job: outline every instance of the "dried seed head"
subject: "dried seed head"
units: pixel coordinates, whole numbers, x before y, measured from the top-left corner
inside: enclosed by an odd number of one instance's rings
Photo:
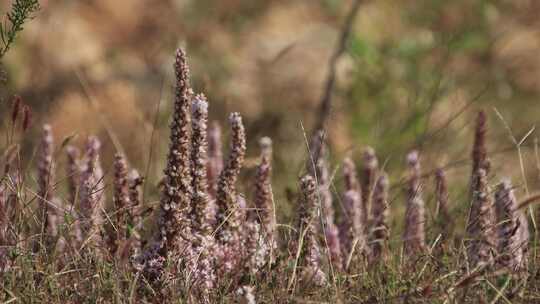
[[[404,253],[407,255],[412,255],[420,253],[426,249],[425,238],[425,208],[421,190],[420,177],[420,167],[418,151],[412,151],[407,156],[408,174],[407,191],[407,202],[405,218],[404,243]]]

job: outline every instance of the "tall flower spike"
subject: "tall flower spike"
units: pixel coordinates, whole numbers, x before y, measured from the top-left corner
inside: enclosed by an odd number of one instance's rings
[[[469,216],[467,224],[467,233],[471,243],[468,250],[468,255],[470,266],[475,267],[480,263],[488,262],[490,258],[490,250],[495,243],[496,236],[494,234],[495,214],[492,201],[489,194],[490,190],[486,180],[489,174],[490,164],[487,154],[486,142],[487,124],[487,118],[485,112],[480,111],[477,118],[472,155],[472,168],[470,186],[470,207]]]
[[[213,121],[210,125],[208,132],[208,159],[207,172],[209,187],[209,192],[211,197],[215,199],[216,197],[218,178],[223,168],[223,159],[221,133],[221,127],[217,121]]]
[[[378,167],[378,160],[376,156],[375,151],[372,147],[366,147],[363,153],[363,166],[361,180],[362,202],[362,207],[363,223],[367,233],[369,233],[368,229],[369,225],[371,212],[370,211],[373,192],[375,185]]]
[[[354,162],[350,157],[346,157],[343,162],[343,174],[345,183],[345,187],[346,191],[352,190],[356,191],[360,191],[360,186],[357,175],[356,170],[356,166]]]
[[[222,248],[223,262],[225,271],[229,271],[235,268],[238,264],[240,256],[237,253],[241,239],[240,231],[241,221],[241,212],[238,210],[240,206],[237,199],[236,184],[244,159],[246,150],[246,141],[245,132],[241,117],[239,113],[232,113],[229,118],[232,133],[231,138],[230,151],[226,165],[219,176],[216,201],[218,210],[217,213],[217,224],[222,226],[217,233],[216,238],[219,244]]]
[[[317,216],[318,212],[317,193],[317,186],[315,180],[309,175],[305,175],[300,182],[300,195],[298,201],[298,211],[299,221],[297,228],[299,233],[299,239],[296,245],[302,244],[300,251],[300,257],[299,264],[302,268],[301,277],[302,281],[309,283],[314,283],[319,286],[325,285],[327,281],[326,276],[321,267],[321,251],[317,235]],[[294,248],[293,252],[297,252],[299,248]],[[303,241],[301,238],[303,235]]]
[[[81,220],[80,225],[84,238],[89,238],[98,243],[102,242],[101,237],[100,228],[103,222],[102,211],[103,206],[102,203],[104,187],[103,184],[103,177],[99,161],[99,152],[101,145],[100,141],[95,137],[90,137],[87,142],[86,149],[86,163],[83,171],[81,175],[80,195],[80,206]]]
[[[484,111],[480,111],[477,117],[473,148],[472,155],[473,164],[472,165],[472,176],[478,172],[478,169],[484,169],[487,175],[488,173],[489,175],[490,163],[487,156],[486,142],[487,124],[487,119],[486,115]]]
[[[53,204],[54,196],[54,178],[55,165],[53,160],[54,146],[54,141],[50,125],[44,125],[43,130],[38,162],[38,183],[39,191],[38,189],[39,213],[39,222],[42,233],[50,235],[57,228],[52,226],[52,222],[56,216],[56,211],[50,206]]]
[[[498,248],[501,264],[509,268],[514,271],[520,270],[526,267],[526,258],[525,256],[527,244],[522,243],[523,233],[525,227],[520,218],[522,212],[517,209],[517,202],[513,192],[512,186],[510,180],[503,180],[497,187],[495,195],[495,203],[498,225],[497,223],[498,244]]]
[[[132,205],[128,208],[127,221],[130,228],[128,237],[132,239],[133,245],[133,251],[134,255],[138,255],[141,251],[144,246],[143,245],[141,236],[143,225],[142,214],[143,210],[142,197],[142,186],[145,179],[139,175],[138,170],[132,169],[128,175],[129,195],[129,201]]]
[[[73,146],[66,146],[67,164],[66,169],[68,193],[69,212],[71,216],[72,220],[70,228],[70,237],[71,247],[76,247],[83,242],[80,220],[77,212],[79,206],[76,205],[80,198],[81,177],[83,170],[80,163],[80,150]]]
[[[361,254],[365,250],[366,240],[362,223],[361,193],[356,190],[349,190],[344,193],[342,200],[344,208],[344,214],[343,219],[339,228],[339,238],[341,242],[341,250],[344,255],[344,261],[343,259],[344,268],[347,269],[353,256]]]
[[[79,149],[73,146],[69,146],[66,148],[67,160],[67,171],[68,193],[69,197],[68,199],[69,203],[73,206],[78,198],[78,194],[80,183],[80,179],[82,171],[79,163],[80,151]]]
[[[320,199],[322,210],[323,228],[322,232],[324,233],[331,263],[337,270],[341,270],[343,265],[343,259],[341,249],[341,243],[339,239],[339,231],[335,223],[335,215],[332,194],[330,190],[331,184],[330,175],[327,162],[328,151],[325,142],[325,136],[324,131],[318,131],[312,140],[310,161],[308,160],[307,170],[310,175],[314,175],[318,183],[318,196]]]
[[[262,137],[259,142],[261,149],[261,156],[260,163],[257,167],[255,178],[254,208],[249,210],[245,227],[246,237],[248,264],[248,268],[252,273],[256,273],[267,263],[273,263],[273,254],[277,247],[275,235],[275,222],[271,182],[271,178],[272,168],[271,164],[272,152],[272,143],[271,139],[267,137]]]
[[[271,183],[272,175],[272,140],[268,137],[264,137],[260,139],[259,143],[261,150],[261,156],[260,163],[257,168],[255,179],[255,208],[256,212],[255,216],[256,220],[263,228],[264,240],[270,250],[272,251],[276,249],[276,222],[273,201],[272,187]]]
[[[389,230],[388,219],[389,213],[388,192],[389,184],[388,175],[383,172],[377,179],[373,195],[373,203],[371,208],[373,221],[372,228],[370,235],[371,253],[370,251],[371,261],[375,262],[380,261],[386,257],[387,251],[387,244],[389,237]]]
[[[190,85],[189,70],[186,55],[183,49],[177,49],[175,65],[176,87],[173,118],[170,127],[171,132],[168,158],[165,170],[165,180],[160,202],[160,215],[158,219],[162,245],[159,253],[165,258],[168,254],[182,254],[188,249],[191,236],[190,208],[192,195],[190,161],[190,133],[189,135],[191,102],[192,91]]]
[[[470,267],[474,268],[489,262],[491,258],[491,250],[494,244],[490,236],[493,234],[489,231],[493,228],[490,215],[492,211],[491,201],[489,197],[490,190],[488,185],[486,173],[485,169],[478,169],[478,173],[474,174],[475,179],[474,184],[476,189],[473,193],[472,202],[466,231],[470,240],[468,245],[467,252]]]
[[[446,240],[450,231],[451,232],[453,224],[453,221],[449,214],[448,205],[449,196],[448,191],[448,187],[445,173],[442,168],[437,168],[435,175],[435,193],[437,204],[437,215],[441,233]]]
[[[128,170],[127,162],[124,156],[116,153],[114,163],[114,194],[113,198],[114,210],[114,222],[116,230],[110,236],[112,242],[110,245],[111,253],[115,254],[118,245],[124,243],[128,238],[128,210],[131,206],[129,189]]]
[[[208,105],[205,96],[201,94],[196,96],[193,100],[192,105],[192,140],[191,161],[193,178],[192,183],[193,190],[192,221],[193,229],[198,231],[204,235],[210,235],[213,230],[212,222],[215,222],[215,208],[212,207],[208,191],[209,189],[207,174],[207,169],[208,159],[207,150],[208,146],[207,137]]]
[[[207,137],[208,103],[204,95],[201,94],[194,97],[192,104],[192,145],[191,156],[193,197],[192,202],[192,212],[193,252],[194,285],[201,300],[208,299],[210,291],[214,288],[215,276],[213,265],[214,260],[210,253],[214,248],[214,244],[212,235],[215,218],[215,209],[208,192],[209,188],[207,176],[207,166],[208,162],[207,147],[208,149]]]
[[[425,238],[425,209],[424,202],[422,198],[422,192],[420,180],[420,165],[418,151],[412,151],[407,155],[408,177],[406,193],[407,197],[407,201],[405,218],[404,243],[404,252],[406,256],[417,254],[422,252],[426,249]]]
[[[339,228],[342,252],[344,256],[344,265],[346,269],[352,258],[352,254],[361,252],[365,249],[366,241],[362,215],[362,201],[360,187],[356,171],[356,167],[353,161],[350,157],[346,157],[343,162],[343,173],[346,191],[342,197],[345,212]],[[356,244],[355,249],[351,248]]]

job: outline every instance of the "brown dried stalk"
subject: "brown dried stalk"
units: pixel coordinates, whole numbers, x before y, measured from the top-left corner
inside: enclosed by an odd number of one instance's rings
[[[389,229],[388,221],[389,211],[388,194],[389,182],[387,174],[383,172],[380,175],[377,180],[373,195],[372,214],[372,226],[370,235],[371,253],[370,260],[374,262],[381,261],[386,257],[388,249]]]
[[[298,212],[299,220],[297,227],[299,234],[299,240],[295,245],[296,247],[301,245],[299,265],[302,269],[301,274],[302,281],[309,283],[313,283],[319,286],[325,285],[327,281],[326,276],[321,267],[321,249],[318,241],[317,232],[317,216],[319,208],[317,196],[317,186],[315,180],[309,175],[305,175],[300,182],[300,195],[298,201]],[[297,252],[298,248],[294,248],[293,252]]]
[[[526,235],[525,231],[528,230],[528,223],[525,218],[525,222],[522,221],[522,211],[517,209],[517,202],[513,192],[512,186],[510,180],[503,180],[497,187],[495,194],[495,204],[498,224],[497,225],[499,260],[503,266],[508,267],[514,271],[521,270],[526,267],[527,260],[526,255],[528,243],[528,239],[522,239]]]
[[[418,151],[412,151],[407,156],[408,176],[407,189],[406,187],[407,202],[405,218],[404,243],[404,255],[409,256],[424,252],[426,248],[425,239],[425,209],[424,202],[422,198],[422,192],[420,180],[421,175],[419,157]]]
[[[231,138],[230,150],[226,165],[219,176],[218,183],[216,205],[217,203],[217,223],[222,226],[217,232],[216,239],[221,248],[219,260],[223,261],[223,270],[230,271],[237,267],[241,257],[238,253],[240,249],[241,235],[241,227],[242,223],[241,218],[240,203],[237,198],[236,183],[244,160],[246,148],[246,141],[245,132],[241,117],[239,113],[232,113],[229,118],[232,133]]]
[[[365,228],[368,229],[370,221],[370,211],[373,192],[375,185],[378,168],[378,160],[375,153],[374,149],[370,147],[366,147],[363,153],[363,165],[361,178],[362,204],[362,220]],[[367,229],[366,233],[370,232]]]

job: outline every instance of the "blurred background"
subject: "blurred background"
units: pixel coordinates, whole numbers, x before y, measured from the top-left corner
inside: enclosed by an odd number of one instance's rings
[[[287,211],[287,189],[294,189],[307,155],[305,135],[311,132],[324,87],[329,61],[352,1],[346,0],[91,0],[42,0],[41,9],[2,61],[8,78],[0,93],[4,102],[0,111],[8,111],[10,96],[18,93],[33,109],[34,125],[24,140],[29,156],[36,147],[36,138],[43,123],[51,123],[58,142],[72,135],[75,144],[82,144],[87,135],[96,134],[104,141],[103,163],[110,175],[114,147],[110,137],[116,137],[133,165],[145,173],[154,186],[161,176],[168,143],[168,124],[171,111],[174,75],[172,68],[175,50],[179,45],[187,48],[195,92],[205,92],[210,101],[211,119],[220,121],[226,131],[228,111],[241,111],[248,133],[248,155],[243,186],[245,192],[258,156],[257,140],[263,136],[273,137],[275,150],[274,190],[277,203]],[[396,195],[403,170],[405,153],[414,148],[420,149],[424,171],[428,173],[437,166],[445,166],[452,185],[452,199],[457,202],[465,198],[469,176],[469,159],[475,118],[479,109],[485,109],[489,117],[489,148],[496,173],[494,182],[503,175],[512,177],[522,194],[526,183],[531,190],[537,189],[540,182],[535,150],[535,139],[539,133],[533,129],[540,119],[540,1],[532,0],[400,0],[366,0],[361,3],[344,55],[337,61],[337,77],[328,129],[337,190],[341,182],[339,167],[343,156],[351,155],[360,166],[362,148],[368,145],[376,148],[380,163],[390,172]],[[523,140],[520,151],[525,165],[520,165],[516,142]],[[0,11],[7,11],[11,1],[1,1]],[[426,181],[426,189],[432,189],[430,176]],[[158,187],[147,187],[156,195]],[[459,212],[464,204],[454,203]],[[65,157],[59,150],[59,161]]]

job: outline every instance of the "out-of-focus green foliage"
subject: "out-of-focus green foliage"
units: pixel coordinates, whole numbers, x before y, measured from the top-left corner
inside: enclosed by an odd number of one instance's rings
[[[17,36],[23,29],[24,24],[39,10],[40,6],[38,0],[15,0],[12,4],[11,11],[7,13],[3,22],[0,22],[0,37],[2,44],[0,48],[0,60],[10,48]]]

